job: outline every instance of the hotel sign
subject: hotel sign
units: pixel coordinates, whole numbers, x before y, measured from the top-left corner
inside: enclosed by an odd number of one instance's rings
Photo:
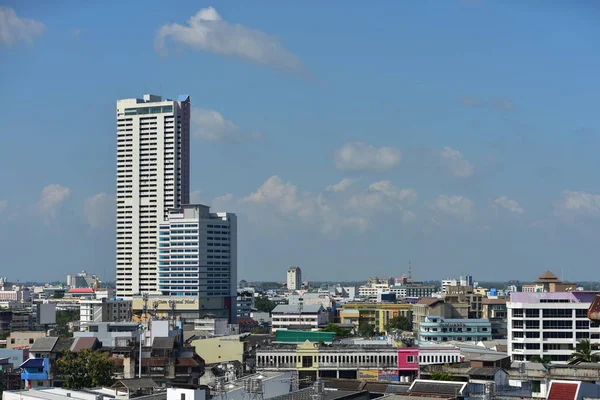
[[[167,311],[171,309],[169,302],[174,300],[175,304],[175,310],[200,310],[200,302],[198,297],[181,297],[177,298],[175,297],[171,298],[160,296],[155,297],[149,296],[147,303],[148,312],[155,309],[158,311]],[[133,298],[132,307],[135,311],[143,310],[144,302],[142,298]]]

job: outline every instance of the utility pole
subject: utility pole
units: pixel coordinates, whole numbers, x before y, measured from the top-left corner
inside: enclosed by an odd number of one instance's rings
[[[145,332],[144,326],[141,322],[139,326],[140,331],[139,346],[139,361],[138,378],[142,378],[142,348],[144,339],[144,330]]]

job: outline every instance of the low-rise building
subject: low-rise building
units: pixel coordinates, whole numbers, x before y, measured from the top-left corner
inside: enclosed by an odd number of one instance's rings
[[[298,326],[304,326],[311,329],[316,329],[321,326],[325,326],[328,322],[328,312],[320,304],[316,305],[305,305],[301,306],[283,305],[279,305],[272,310],[271,314],[272,324],[271,323],[273,333],[279,329],[288,329],[289,325]]]
[[[413,331],[418,335],[420,331],[420,324],[423,323],[428,316],[437,316],[442,318],[457,319],[477,319],[482,318],[483,302],[483,296],[472,293],[458,293],[454,292],[455,287],[448,287],[448,293],[440,297],[420,298],[413,306],[413,316],[412,320],[413,326]]]
[[[459,348],[449,345],[424,345],[415,347],[404,347],[398,349],[398,360],[399,382],[411,382],[420,376],[419,373],[422,366],[431,365],[438,365],[458,363],[464,360]]]
[[[343,324],[352,324],[357,327],[362,323],[366,323],[371,325],[379,332],[385,332],[385,327],[392,318],[400,316],[407,318],[410,322],[412,319],[412,313],[413,305],[406,303],[396,303],[392,304],[376,303],[344,303],[340,311],[340,322]]]
[[[587,313],[597,292],[576,292],[549,292],[527,293],[519,292],[511,294],[510,300],[507,304],[508,318],[508,352],[513,361],[531,361],[532,357],[539,358],[549,357],[554,363],[565,363],[570,360],[574,348],[580,340],[587,339],[593,344],[600,344],[600,326],[597,322],[589,320]]]
[[[112,347],[117,346],[117,339],[124,339],[132,341],[136,338],[140,336],[140,324],[132,322],[93,322],[82,324],[80,328],[81,332],[74,332],[74,337],[95,337],[101,342],[103,346]],[[163,321],[155,321],[159,323]]]
[[[390,287],[389,291],[396,294],[400,298],[411,298],[428,297],[435,293],[438,288],[434,285],[426,285],[422,283],[418,283],[408,283],[400,285],[395,285]]]
[[[7,349],[29,348],[33,345],[37,338],[41,338],[46,336],[46,332],[42,331],[13,331],[7,338]]]
[[[297,371],[299,380],[309,380],[314,381],[320,378],[342,378],[366,380],[375,380],[398,381],[398,349],[391,346],[369,346],[365,347],[348,345],[344,346],[323,346],[308,341],[297,345],[274,345],[257,349],[256,354],[257,370]]]
[[[132,319],[132,304],[131,300],[127,300],[112,298],[104,298],[100,299],[90,299],[80,300],[80,324],[102,322],[130,322]]]
[[[207,337],[214,336],[220,336],[229,335],[235,333],[236,329],[229,324],[227,318],[220,318],[204,317],[206,318],[194,319],[194,330],[198,335]]]
[[[477,342],[483,340],[492,340],[492,335],[491,324],[489,320],[483,319],[448,319],[437,316],[428,316],[425,321],[420,324],[419,338],[420,342],[446,342],[451,340],[469,342]]]
[[[230,335],[232,336],[227,336],[199,339],[193,340],[190,344],[194,347],[197,354],[208,364],[213,364],[225,362],[237,361],[243,364],[245,360],[244,359],[245,349],[248,344],[243,339],[245,335]]]

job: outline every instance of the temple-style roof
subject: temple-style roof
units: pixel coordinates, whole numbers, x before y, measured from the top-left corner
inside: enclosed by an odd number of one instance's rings
[[[555,275],[550,271],[548,269],[545,273],[540,276],[539,277],[535,282],[538,283],[562,283],[562,281]]]

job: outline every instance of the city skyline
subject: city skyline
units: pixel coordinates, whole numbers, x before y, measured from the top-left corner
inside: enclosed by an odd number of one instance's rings
[[[116,145],[115,100],[150,93],[169,98],[183,92],[191,96],[190,202],[209,205],[215,211],[237,213],[239,234],[239,279],[282,281],[288,266],[299,265],[308,280],[366,279],[367,275],[396,276],[407,272],[406,260],[412,259],[415,280],[440,279],[469,271],[480,280],[534,279],[540,270],[565,271],[564,280],[592,280],[599,251],[594,241],[600,232],[600,188],[594,173],[600,163],[593,149],[599,144],[594,97],[600,86],[595,76],[600,60],[594,50],[600,28],[592,24],[597,11],[580,3],[570,8],[555,4],[542,9],[529,2],[511,6],[484,2],[426,2],[366,10],[359,1],[342,8],[324,4],[317,13],[306,7],[270,3],[270,7],[183,2],[177,8],[151,7],[140,11],[135,3],[124,4],[119,13],[97,4],[84,8],[66,1],[52,8],[39,1],[24,2],[8,2],[0,11],[7,33],[0,36],[0,53],[3,117],[0,126],[3,135],[0,202],[0,242],[11,279],[51,280],[84,269],[114,281],[115,183]],[[131,14],[143,15],[131,30]],[[237,45],[243,40],[254,45],[248,50]]]

